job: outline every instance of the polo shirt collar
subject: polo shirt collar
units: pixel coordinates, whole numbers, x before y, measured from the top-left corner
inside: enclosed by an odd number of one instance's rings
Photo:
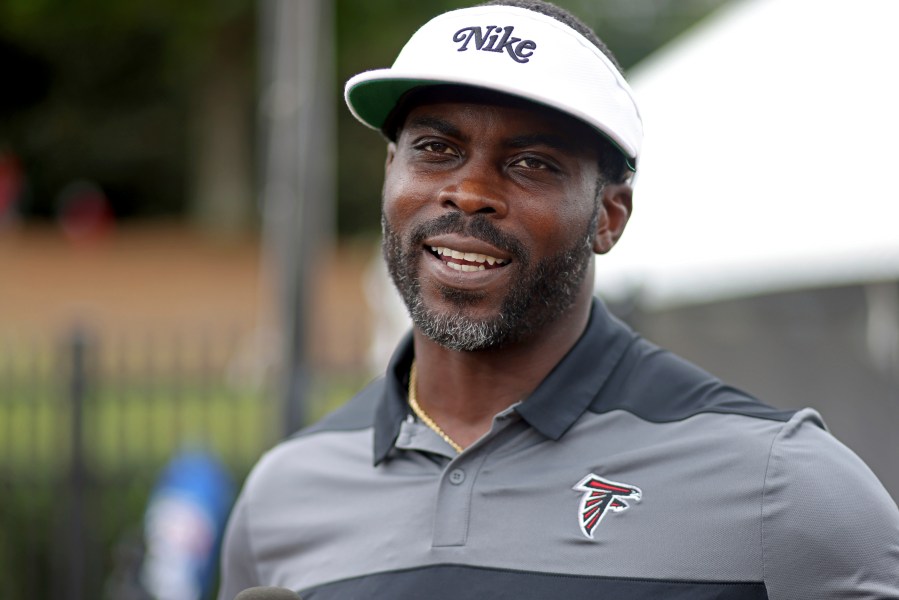
[[[409,373],[414,356],[411,330],[404,336],[391,357],[386,370],[383,391],[375,416],[374,431],[374,464],[377,465],[385,459],[393,448],[400,431],[401,423],[409,413],[408,400]]]
[[[529,397],[515,409],[531,426],[550,439],[557,440],[580,418],[600,392],[603,386],[619,362],[629,344],[635,339],[636,335],[631,329],[609,313],[600,299],[594,299],[589,321],[584,333],[568,353],[547,376]]]
[[[583,334],[566,356],[561,360],[531,395],[518,405],[515,409],[526,422],[547,438],[558,440],[583,414],[597,395],[620,360],[626,348],[637,337],[633,331],[609,313],[601,301],[594,299],[588,324]],[[409,413],[407,401],[408,375],[414,355],[412,337],[410,332],[403,339],[392,356],[386,372],[383,394],[376,412],[374,436],[374,465],[381,463],[393,449],[402,422]]]

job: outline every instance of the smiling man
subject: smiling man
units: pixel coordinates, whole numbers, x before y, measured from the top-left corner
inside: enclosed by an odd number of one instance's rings
[[[331,416],[274,448],[255,467],[232,514],[223,555],[221,600],[251,586],[276,585],[298,590],[304,598],[575,598],[806,599],[899,597],[899,510],[866,465],[828,434],[814,410],[778,411],[640,338],[592,297],[595,255],[611,251],[632,213],[631,177],[638,164],[642,134],[639,112],[616,63],[595,34],[568,13],[539,0],[483,5],[443,14],[426,24],[411,38],[391,68],[361,73],[347,82],[346,99],[353,114],[388,138],[383,197],[384,257],[413,319],[413,330],[397,349],[386,373]]]
[[[449,350],[487,350],[512,345],[546,328],[548,333],[570,328],[573,337],[565,342],[569,348],[582,331],[590,302],[592,254],[609,250],[623,228],[630,210],[630,187],[612,184],[610,175],[599,171],[599,155],[617,151],[595,132],[573,118],[497,93],[463,87],[434,86],[409,95],[403,105],[415,107],[399,113],[404,119],[388,149],[384,199],[385,254],[390,273],[406,303],[425,344],[433,342]],[[599,217],[603,216],[603,236],[599,235]],[[422,202],[420,198],[435,198],[437,202]],[[409,232],[403,238],[397,230]]]

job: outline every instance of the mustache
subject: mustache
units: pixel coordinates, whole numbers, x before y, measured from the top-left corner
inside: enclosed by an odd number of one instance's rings
[[[528,253],[523,244],[514,237],[502,232],[484,215],[467,216],[459,212],[451,212],[420,224],[411,231],[410,238],[413,246],[421,246],[426,238],[442,234],[457,233],[488,243],[499,249],[508,253],[515,259],[526,264],[528,257]]]

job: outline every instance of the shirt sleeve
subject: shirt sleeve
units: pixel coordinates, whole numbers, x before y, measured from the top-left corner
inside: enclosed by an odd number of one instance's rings
[[[220,580],[218,600],[232,600],[241,591],[247,588],[260,585],[256,569],[256,562],[251,548],[248,523],[247,505],[245,496],[241,494],[232,510],[225,533],[221,555]]]
[[[864,600],[899,598],[899,509],[877,478],[862,460],[823,429],[814,410],[799,411],[786,425],[773,442],[767,470],[762,511],[762,553],[765,582],[770,600],[821,600],[850,598]]]

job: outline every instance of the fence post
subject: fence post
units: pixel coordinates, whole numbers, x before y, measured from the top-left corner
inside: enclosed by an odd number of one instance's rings
[[[85,530],[86,525],[85,496],[87,477],[83,446],[84,406],[89,385],[88,376],[88,338],[84,327],[76,326],[72,331],[67,341],[66,353],[70,362],[68,393],[71,413],[71,439],[69,476],[70,500],[68,520],[69,524],[67,562],[68,566],[67,581],[67,590],[64,595],[70,600],[82,600],[86,565]]]

